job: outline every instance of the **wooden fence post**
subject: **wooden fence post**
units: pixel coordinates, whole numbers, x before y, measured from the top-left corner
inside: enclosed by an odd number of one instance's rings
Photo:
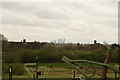
[[[110,48],[106,56],[106,58],[104,62],[105,64],[109,64],[110,63],[111,53],[112,55],[111,51],[112,52]],[[107,79],[107,75],[108,67],[105,67],[103,68],[102,77],[101,76],[102,80],[106,80]]]
[[[9,80],[12,80],[12,66],[9,66]]]

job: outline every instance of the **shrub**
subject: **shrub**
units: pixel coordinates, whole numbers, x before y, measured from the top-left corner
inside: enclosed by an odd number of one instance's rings
[[[102,49],[97,49],[91,52],[91,60],[100,62],[104,62],[107,52],[108,51],[106,51]]]
[[[21,60],[21,56],[16,52],[10,52],[4,56],[3,57],[3,58],[6,64],[7,63],[14,63],[22,61]]]
[[[3,74],[8,74],[9,72],[9,66],[12,66],[12,73],[16,75],[21,75],[25,73],[25,71],[24,64],[20,63],[18,63],[12,64],[14,63],[10,64],[3,63],[2,66],[2,74],[5,75]]]
[[[8,72],[8,65],[4,63],[2,65],[2,74],[8,74],[9,70]]]
[[[37,54],[41,51],[37,50],[33,50],[25,49],[27,50],[23,50],[22,53],[21,58],[21,62],[26,63],[34,63],[36,61],[36,57],[39,56]]]
[[[13,74],[17,75],[21,75],[25,73],[25,71],[24,64],[18,63],[14,63],[16,64],[12,64],[13,68]]]
[[[120,57],[120,47],[118,50],[117,48],[112,52],[111,61],[112,62],[120,63],[120,59],[119,61]]]

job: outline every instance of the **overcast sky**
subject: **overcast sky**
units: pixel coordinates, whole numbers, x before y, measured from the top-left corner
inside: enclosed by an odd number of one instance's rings
[[[51,41],[56,40],[59,38],[64,38],[67,40],[65,41],[74,42],[87,43],[91,43],[96,39],[97,41],[103,43],[101,42],[105,41],[109,43],[113,43],[118,42],[118,3],[116,2],[70,2],[72,3],[66,2],[19,2],[21,3],[15,2],[5,2],[2,7],[3,11],[2,20],[2,34],[6,37],[11,41],[20,41],[25,38],[28,41]]]

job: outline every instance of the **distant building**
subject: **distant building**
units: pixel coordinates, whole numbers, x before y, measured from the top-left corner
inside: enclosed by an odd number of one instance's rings
[[[65,44],[65,38],[61,39],[58,39],[58,44]]]
[[[55,40],[53,40],[52,43],[56,44],[58,42]]]
[[[65,38],[64,38],[62,43],[65,44]]]
[[[62,40],[63,39],[58,39],[58,44],[61,44]]]

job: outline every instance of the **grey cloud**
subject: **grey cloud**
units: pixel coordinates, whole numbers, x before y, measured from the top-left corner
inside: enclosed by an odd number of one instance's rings
[[[115,36],[113,36],[112,33],[114,34],[116,34],[117,24],[117,8],[116,3],[93,3],[85,3],[79,2],[81,3],[3,3],[3,24],[7,26],[6,27],[5,29],[9,28],[7,27],[17,26],[13,31],[15,30],[16,32],[16,28],[19,28],[22,26],[29,29],[33,29],[36,28],[30,35],[37,35],[37,37],[40,33],[41,35],[42,29],[44,33],[45,34],[40,36],[44,38],[42,39],[48,39],[48,38],[43,36],[48,35],[50,34],[55,36],[52,36],[53,39],[57,38],[60,36],[66,37],[71,40],[74,41],[79,41],[82,37],[84,41],[87,38],[93,39],[94,37],[99,39],[102,40],[103,40],[102,36],[105,36],[110,35],[115,38],[108,38],[110,39],[114,41],[116,41]],[[24,33],[29,35],[30,32],[31,31],[23,32],[24,35]],[[107,34],[109,31],[113,32],[109,34]],[[22,32],[20,29],[19,34],[21,37],[20,33]],[[80,39],[76,36],[81,36],[81,38]],[[36,34],[36,31],[37,29],[41,31],[39,32],[38,30]],[[10,33],[9,32],[9,31],[5,33],[6,34]],[[31,39],[30,36],[27,37]],[[72,37],[76,37],[74,38],[72,40]],[[44,32],[44,31],[48,31],[49,32]],[[107,41],[109,39],[107,38],[106,38]],[[55,33],[59,32],[58,33],[58,34]],[[10,38],[13,39],[13,37]],[[115,6],[112,5],[114,4]],[[11,26],[8,25],[13,25]],[[85,36],[87,35],[88,37]],[[101,35],[100,37],[98,36]],[[105,30],[104,28],[105,26]],[[6,31],[8,30],[4,30]],[[10,34],[12,34],[11,32]]]
[[[64,18],[66,17],[57,11],[59,11],[59,9],[53,10],[51,10],[55,8],[52,7],[50,10],[49,6],[46,8],[37,8],[36,10],[32,9],[34,10],[30,9],[32,10],[22,7],[19,7],[15,8],[15,6],[17,6],[14,2],[14,4],[8,3],[10,5],[12,6],[7,6],[6,6],[7,4],[4,4],[5,9],[3,11],[4,14],[2,15],[4,16],[3,19],[3,24],[9,24],[24,25],[32,26],[47,27],[52,27],[50,28],[54,27],[55,29],[55,27],[59,28],[59,27],[63,26],[63,27],[68,25],[69,21],[70,20],[65,21],[61,20],[58,20],[63,17]],[[57,16],[58,18],[56,21]],[[22,5],[17,5],[20,6]],[[11,5],[15,5],[13,6]],[[47,25],[46,23],[47,21]],[[23,11],[22,9],[23,8]],[[54,18],[56,19],[53,19]]]
[[[19,13],[32,14],[37,16],[41,18],[42,18],[46,19],[44,18],[50,19],[48,18],[52,19],[56,18],[55,19],[57,18],[60,19],[61,18],[65,18],[63,19],[67,18],[67,15],[64,15],[62,11],[59,7],[60,6],[54,5],[52,5],[52,6],[48,4],[49,5],[45,5],[47,3],[44,3],[44,6],[42,3],[22,3],[24,4],[20,3],[22,4],[18,3],[4,3],[3,6],[3,8],[6,8],[11,10],[17,13]]]
[[[69,19],[68,21],[59,20],[51,19],[52,20],[48,19],[44,18],[46,19],[42,19],[38,17],[35,15],[27,14],[27,15],[23,13],[17,13],[10,11],[7,10],[7,12],[5,11],[3,15],[3,24],[10,24],[21,25],[26,26],[24,25],[28,26],[32,26],[35,27],[35,26],[39,27],[43,27],[48,28],[46,27],[51,28],[61,28],[59,27],[63,26],[61,27],[68,26],[70,22],[69,23]]]

